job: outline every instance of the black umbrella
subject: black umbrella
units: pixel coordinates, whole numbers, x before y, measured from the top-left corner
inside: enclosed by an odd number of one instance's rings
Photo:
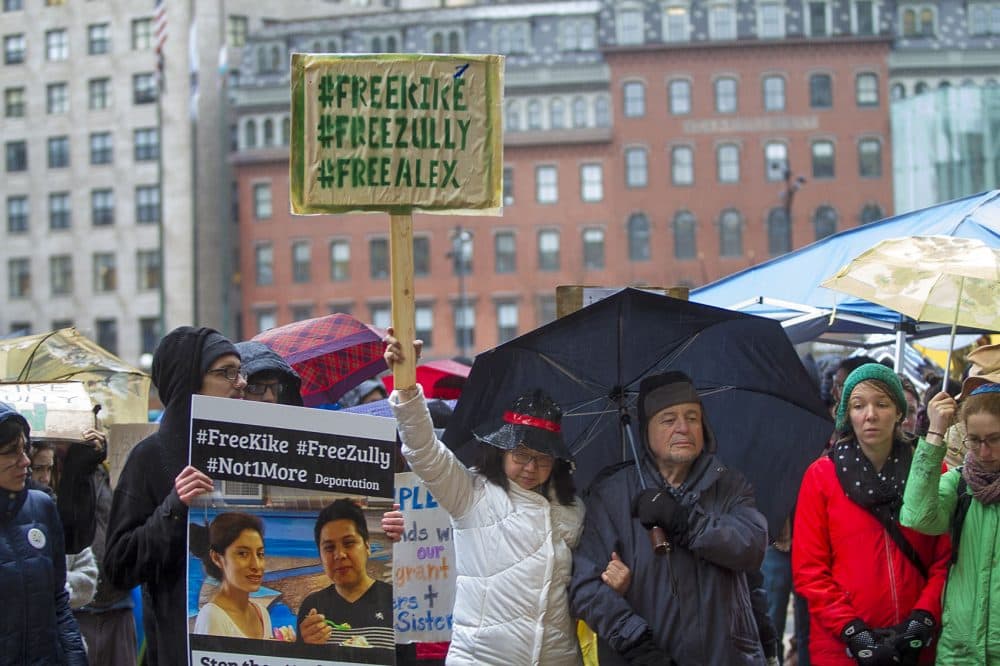
[[[819,454],[833,428],[827,410],[783,329],[776,321],[629,288],[477,356],[443,440],[464,458],[471,455],[472,428],[498,418],[516,396],[533,387],[543,388],[564,408],[563,433],[576,458],[578,487],[585,488],[603,467],[634,458],[633,445],[624,424],[634,419],[639,381],[646,375],[680,369],[694,379],[723,460],[744,473],[756,489],[757,503],[775,535],[793,506],[804,470]]]

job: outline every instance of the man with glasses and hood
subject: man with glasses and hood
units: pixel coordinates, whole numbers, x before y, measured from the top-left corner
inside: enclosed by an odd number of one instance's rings
[[[601,664],[756,665],[766,664],[751,603],[751,590],[746,578],[761,567],[767,541],[766,518],[755,507],[752,487],[741,474],[723,464],[715,453],[715,441],[705,421],[700,398],[691,380],[681,372],[671,371],[642,380],[638,397],[639,440],[643,443],[640,459],[609,468],[593,483],[586,501],[587,509],[583,535],[575,554],[570,594],[572,611],[600,636],[599,660]],[[602,577],[611,558],[618,557],[630,570],[633,583],[621,596],[604,583]]]
[[[242,368],[247,379],[247,385],[245,389],[245,400],[300,406],[304,405],[301,395],[301,379],[298,373],[278,354],[259,341],[243,341],[235,344],[242,361]]]
[[[104,570],[111,583],[120,588],[129,589],[141,584],[143,588],[143,622],[146,638],[145,664],[170,666],[187,663],[186,543],[188,510],[195,497],[213,490],[212,479],[189,464],[191,396],[195,394],[242,399],[246,385],[239,354],[233,343],[213,329],[183,326],[173,330],[161,340],[153,355],[152,378],[165,408],[158,432],[139,442],[130,452],[114,492],[107,530]]]

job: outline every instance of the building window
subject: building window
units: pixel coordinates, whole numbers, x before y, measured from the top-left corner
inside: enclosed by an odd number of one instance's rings
[[[67,60],[69,55],[69,45],[67,33],[65,29],[56,29],[45,32],[46,54],[47,61],[58,61]]]
[[[884,214],[881,208],[878,204],[867,204],[862,209],[859,217],[859,221],[862,225],[874,222],[883,218]]]
[[[828,108],[832,107],[832,80],[830,74],[812,74],[809,80],[810,104],[811,108]]]
[[[392,325],[392,321],[391,306],[387,304],[378,303],[380,304],[373,304],[369,306],[370,320],[373,326],[385,329]]]
[[[7,142],[5,145],[6,170],[9,172],[15,172],[26,171],[28,160],[27,145],[24,140]]]
[[[160,189],[158,185],[151,185],[149,186],[137,186],[135,191],[136,207],[136,222],[141,224],[150,223],[160,223]]]
[[[388,240],[385,238],[371,238],[369,242],[370,277],[373,279],[387,279],[389,276],[389,255]]]
[[[418,277],[422,277],[430,275],[430,239],[426,236],[415,236],[413,239],[413,246],[412,250],[413,256],[413,267],[414,275]]]
[[[629,261],[648,261],[650,258],[650,227],[648,219],[644,213],[633,213],[629,218],[627,224],[628,250]]]
[[[858,152],[859,176],[865,178],[876,178],[881,177],[882,173],[881,146],[881,142],[877,139],[862,139],[858,144]]]
[[[738,107],[737,84],[736,80],[728,77],[716,79],[714,86],[715,90],[715,110],[719,113],[735,113]]]
[[[454,304],[454,331],[456,346],[460,349],[465,349],[474,348],[475,314],[475,310],[474,305],[468,304]]]
[[[540,166],[536,168],[536,199],[538,203],[549,204],[558,202],[557,174],[556,166]]]
[[[561,31],[561,48],[566,51],[589,51],[596,48],[596,22],[590,18],[583,19],[563,19],[560,25]]]
[[[694,216],[689,211],[679,211],[675,216],[673,222],[674,248],[674,255],[676,259],[692,259],[696,258],[696,224]]]
[[[514,204],[513,185],[514,176],[512,167],[504,167],[503,172],[503,206],[509,206]]]
[[[275,310],[272,308],[264,308],[256,311],[256,324],[258,332],[262,332],[277,327],[277,318]]]
[[[555,320],[557,315],[557,303],[554,295],[548,294],[536,296],[536,321],[538,326],[542,326]]]
[[[555,98],[550,103],[550,120],[549,125],[551,129],[564,129],[566,125],[565,118],[565,102],[560,98]]]
[[[49,258],[50,288],[50,292],[52,296],[59,296],[71,294],[73,285],[72,264],[72,255],[56,255]]]
[[[8,261],[8,297],[11,299],[24,299],[30,297],[31,293],[31,283],[30,262],[30,258],[13,258]]]
[[[522,23],[509,23],[499,25],[496,29],[495,35],[498,52],[503,54],[522,53],[528,52],[530,47],[530,25]]]
[[[292,243],[291,252],[292,274],[292,279],[294,283],[308,283],[311,279],[311,247],[309,241],[297,241]]]
[[[25,58],[25,39],[23,34],[15,34],[13,35],[8,35],[4,37],[4,62],[8,65],[23,63]]]
[[[1000,35],[1000,4],[996,3],[977,2],[968,4],[969,34],[974,35]],[[915,24],[915,18],[911,21]]]
[[[105,226],[114,224],[114,194],[112,189],[96,189],[91,191],[91,204],[92,226]]]
[[[644,40],[644,31],[645,19],[641,8],[628,8],[617,11],[617,41],[619,45],[643,44]]]
[[[500,231],[495,233],[494,238],[494,248],[495,272],[499,274],[516,272],[516,244],[514,232],[508,231]]]
[[[742,220],[740,214],[734,210],[731,209],[723,211],[719,220],[719,230],[720,256],[725,257],[733,257],[742,256],[743,252],[742,237]]]
[[[69,102],[68,89],[66,83],[56,83],[47,85],[46,94],[46,108],[48,114],[64,114],[68,112],[69,108]]]
[[[788,252],[791,250],[791,228],[786,210],[783,208],[772,208],[769,213],[767,219],[767,228],[769,255],[773,257],[779,256]]]
[[[71,222],[71,217],[70,194],[67,192],[60,192],[56,193],[51,193],[48,198],[49,212],[49,228],[52,230],[62,230],[70,228]]]
[[[274,129],[274,123],[272,118],[266,118],[263,123],[263,146],[268,147],[273,146],[275,138]]]
[[[3,0],[3,11],[8,12],[22,10],[23,8],[23,0]]]
[[[740,179],[739,149],[737,145],[733,144],[724,144],[717,147],[717,175],[719,183],[738,183]]]
[[[853,25],[855,34],[866,36],[876,34],[877,18],[876,14],[877,8],[876,3],[870,0],[855,0],[853,3]]]
[[[571,108],[572,116],[572,126],[575,128],[582,128],[587,126],[588,120],[588,107],[586,99],[582,97],[575,97],[572,102]]]
[[[906,95],[906,90],[905,86],[901,83],[893,83],[890,89],[890,98],[893,100],[898,100],[905,99]]]
[[[24,117],[26,108],[25,95],[25,88],[21,87],[4,89],[4,108],[5,117],[12,118]]]
[[[641,147],[634,147],[625,149],[625,185],[630,188],[646,187],[648,183],[648,158],[646,149]]]
[[[139,319],[140,341],[140,354],[153,354],[160,338],[160,323],[158,317],[147,317]]]
[[[625,117],[641,117],[645,115],[645,85],[641,82],[631,81],[625,83],[623,87],[623,113]]]
[[[254,215],[256,220],[270,219],[272,215],[272,195],[270,183],[255,183],[253,187]]]
[[[595,99],[594,105],[595,117],[595,125],[598,127],[610,127],[611,123],[611,112],[609,99],[605,96],[600,96]]]
[[[113,354],[117,354],[118,350],[118,331],[116,319],[95,319],[96,341],[98,345]]]
[[[780,76],[766,76],[763,80],[763,87],[764,107],[765,111],[783,111],[785,108],[785,79]]]
[[[584,229],[582,234],[583,252],[583,262],[585,270],[602,270],[605,266],[605,233],[603,229],[596,228]]]
[[[538,237],[538,266],[539,270],[550,271],[555,271],[560,269],[560,236],[558,230],[544,230],[539,232]]]
[[[27,233],[29,224],[29,199],[25,196],[9,196],[6,201],[7,223],[7,232],[11,234]]]
[[[100,78],[98,79],[92,79],[88,81],[88,105],[91,110],[109,109],[111,102],[111,94],[110,79],[106,78]]]
[[[117,263],[115,253],[94,253],[93,258],[93,290],[96,292],[112,292],[116,290],[117,286]]]
[[[113,160],[113,151],[112,136],[110,132],[99,132],[90,134],[90,162],[92,165],[111,164]]]
[[[768,142],[765,146],[765,166],[766,176],[768,181],[779,181],[784,180],[788,166],[787,147],[784,143],[774,142]]]
[[[160,250],[138,250],[136,256],[137,278],[137,289],[140,291],[147,291],[159,289],[162,285],[161,278],[161,255]]]
[[[227,23],[226,42],[228,46],[237,47],[241,47],[245,45],[248,34],[248,17],[240,15],[229,15],[227,18]]]
[[[709,7],[709,34],[711,39],[716,40],[731,40],[737,38],[736,12],[734,7],[729,4],[722,4]]]
[[[150,73],[141,73],[133,75],[133,103],[137,105],[146,104],[155,102],[157,97],[156,82],[154,74]]]
[[[262,243],[255,246],[255,284],[258,286],[268,286],[273,284],[274,280],[273,246],[269,243]]]
[[[687,80],[676,79],[669,82],[669,103],[670,113],[676,115],[683,115],[691,113],[691,82]]]
[[[812,142],[812,174],[814,178],[833,178],[835,173],[834,164],[834,144],[830,141],[823,140]]]
[[[350,279],[350,245],[348,241],[344,240],[335,240],[330,243],[330,277],[331,281],[345,281]]]
[[[580,166],[581,192],[581,199],[585,202],[600,202],[603,198],[603,169],[601,164],[585,164]]]
[[[497,329],[497,344],[501,344],[509,341],[518,336],[518,307],[516,303],[508,302],[497,302],[496,307]]]
[[[64,168],[69,166],[70,162],[70,151],[69,138],[66,136],[50,137],[47,141],[47,164],[48,168]]]
[[[131,27],[131,42],[132,50],[138,51],[151,50],[153,43],[152,34],[153,36],[153,22],[151,18],[143,18],[139,19],[133,19]]]
[[[672,5],[664,7],[662,18],[662,24],[661,28],[664,42],[682,42],[690,40],[689,29],[689,9],[685,6]]]
[[[678,146],[671,149],[671,165],[672,183],[675,185],[692,185],[694,181],[693,149],[688,146]]]
[[[530,99],[527,105],[527,124],[529,130],[539,130],[543,128],[542,105],[539,99]]]
[[[136,162],[145,161],[151,161],[159,159],[160,151],[160,137],[158,128],[143,128],[134,130],[134,159]]]
[[[785,36],[784,13],[784,2],[761,2],[758,6],[757,13],[758,23],[757,28],[759,37],[764,39],[781,38]]]
[[[817,208],[814,214],[813,221],[815,232],[815,240],[820,240],[835,233],[837,229],[838,215],[836,211],[833,207],[824,205]]]
[[[110,52],[110,27],[108,23],[94,24],[88,26],[88,55],[94,55],[106,54]]]
[[[520,103],[517,101],[509,101],[506,106],[504,117],[505,130],[511,132],[516,132],[521,130],[520,111]]]
[[[806,13],[806,17],[807,35],[814,37],[821,37],[829,35],[827,8],[827,2],[823,1],[808,1],[805,9]]]
[[[424,304],[425,305],[416,305],[414,310],[415,330],[415,338],[423,341],[423,348],[427,349],[433,346],[433,310],[432,306]]]
[[[878,107],[879,101],[878,78],[876,74],[870,73],[857,74],[856,81],[856,101],[858,106],[867,107]]]

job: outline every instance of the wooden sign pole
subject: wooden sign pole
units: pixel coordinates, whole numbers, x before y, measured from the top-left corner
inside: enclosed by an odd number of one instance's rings
[[[394,366],[393,373],[394,387],[402,389],[416,386],[415,368],[416,361],[413,345],[415,334],[414,276],[412,214],[404,215],[390,215],[390,252],[391,302],[392,320],[395,336],[399,342],[404,354],[403,362]]]

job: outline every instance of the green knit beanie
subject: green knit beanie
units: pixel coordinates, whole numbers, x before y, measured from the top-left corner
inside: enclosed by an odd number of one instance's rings
[[[887,385],[890,391],[890,395],[903,416],[907,414],[907,404],[901,382],[894,371],[879,363],[867,363],[857,368],[849,374],[844,383],[839,404],[837,410],[835,427],[839,432],[847,426],[847,405],[852,392],[859,383],[868,380],[875,380],[880,381]]]

